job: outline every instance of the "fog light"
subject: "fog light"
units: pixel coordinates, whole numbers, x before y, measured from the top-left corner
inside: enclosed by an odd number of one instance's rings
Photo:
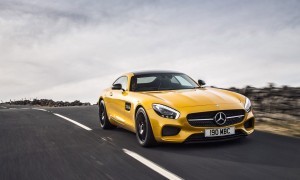
[[[162,136],[172,136],[177,135],[180,131],[181,129],[177,127],[169,126],[164,126],[162,130]]]
[[[251,118],[245,122],[244,125],[245,129],[254,128],[254,118]]]

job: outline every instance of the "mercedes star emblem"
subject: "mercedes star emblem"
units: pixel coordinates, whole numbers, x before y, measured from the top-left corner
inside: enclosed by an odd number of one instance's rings
[[[214,118],[215,122],[219,125],[221,125],[225,124],[226,120],[227,119],[225,114],[222,112],[220,112],[216,114]]]

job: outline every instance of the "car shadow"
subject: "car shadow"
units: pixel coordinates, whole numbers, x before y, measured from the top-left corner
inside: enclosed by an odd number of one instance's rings
[[[248,142],[253,140],[246,137],[242,137],[240,138],[233,139],[227,140],[218,141],[212,142],[205,142],[187,143],[161,143],[156,147],[166,149],[170,148],[173,149],[175,148],[180,150],[184,150],[198,148],[206,149],[213,148],[220,148],[228,146],[238,146],[250,143]]]
[[[160,143],[154,147],[144,148],[139,145],[136,140],[135,134],[121,128],[117,128],[106,132],[120,148],[126,148],[148,157],[155,159],[159,158],[160,156],[165,158],[176,157],[181,157],[188,156],[196,159],[201,158],[215,159],[219,160],[236,162],[267,165],[285,167],[299,167],[299,163],[295,160],[300,158],[295,152],[300,148],[299,144],[300,140],[299,138],[293,138],[257,131],[248,136],[237,139],[227,140],[229,141],[204,142],[192,144],[178,143]]]

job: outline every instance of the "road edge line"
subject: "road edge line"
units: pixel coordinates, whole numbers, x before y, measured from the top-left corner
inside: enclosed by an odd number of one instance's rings
[[[37,110],[41,111],[48,112],[47,110],[39,108],[32,108],[33,110]],[[22,108],[21,107],[21,109],[22,109]]]
[[[55,115],[72,123],[86,130],[91,131],[92,129],[76,121],[62,115],[56,113],[52,113]]]
[[[123,152],[140,162],[156,172],[165,177],[168,179],[175,180],[182,180],[184,179],[171,172],[162,167],[155,163],[149,160],[134,152],[123,148]]]

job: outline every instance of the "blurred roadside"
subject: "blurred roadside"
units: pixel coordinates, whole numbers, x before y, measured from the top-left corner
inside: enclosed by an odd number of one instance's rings
[[[56,107],[73,106],[87,106],[91,105],[90,103],[86,102],[84,103],[78,100],[72,101],[74,102],[62,101],[55,101],[51,99],[40,99],[26,100],[21,99],[23,100],[10,100],[10,102],[1,102],[0,104],[15,105],[21,105],[38,106]]]
[[[268,87],[258,88],[247,86],[245,88],[239,89],[233,87],[228,89],[237,92],[246,96],[251,100],[254,113],[256,117],[256,125],[255,129],[278,134],[296,137],[300,138],[300,87],[291,87],[287,86],[277,87],[271,82]]]

